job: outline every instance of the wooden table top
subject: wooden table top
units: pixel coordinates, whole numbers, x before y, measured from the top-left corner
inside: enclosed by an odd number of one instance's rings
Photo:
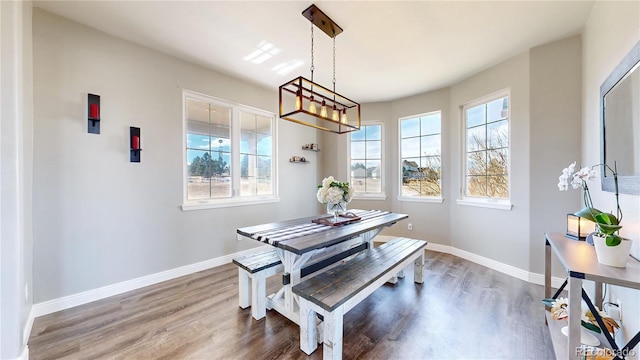
[[[566,270],[574,273],[583,274],[582,278],[595,281],[637,289],[640,289],[640,262],[629,256],[625,269],[600,264],[597,260],[594,246],[589,245],[584,241],[579,241],[567,238],[562,233],[546,233],[546,239],[554,250],[558,258]]]
[[[237,233],[243,236],[278,247],[297,254],[302,254],[314,250],[330,246],[355,237],[359,235],[378,228],[392,225],[401,220],[408,218],[408,214],[401,214],[377,210],[357,210],[349,210],[363,219],[359,221],[339,226],[332,226],[311,222],[313,220],[327,215],[318,215],[309,217],[242,228],[237,228]]]

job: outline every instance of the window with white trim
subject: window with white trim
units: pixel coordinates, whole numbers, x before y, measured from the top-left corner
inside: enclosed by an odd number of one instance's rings
[[[441,111],[427,113],[411,116],[399,119],[400,155],[400,198],[424,199],[431,198],[442,199],[441,178]]]
[[[277,191],[275,157],[276,130],[275,114],[184,90],[183,94],[184,112],[185,154],[184,209],[236,205],[242,203],[257,203],[276,199]]]
[[[464,198],[469,199],[499,201],[508,202],[510,192],[509,181],[509,159],[510,155],[509,142],[509,91],[501,91],[501,92],[482,98],[463,106],[463,116],[465,127],[465,147]]]
[[[354,190],[354,196],[363,198],[372,197],[384,197],[384,181],[383,152],[383,123],[369,123],[361,125],[360,130],[351,132],[349,138],[349,149],[350,159],[349,163],[350,183]]]

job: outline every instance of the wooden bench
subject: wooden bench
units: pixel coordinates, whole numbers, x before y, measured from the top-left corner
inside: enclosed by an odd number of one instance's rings
[[[233,259],[233,263],[238,266],[239,286],[239,305],[243,310],[251,305],[251,312],[254,319],[259,320],[266,316],[266,278],[283,271],[283,266],[275,248],[265,245],[265,249],[255,253]]]
[[[376,248],[366,250],[351,260],[304,281],[294,286],[292,292],[299,296],[300,317],[300,348],[307,354],[311,354],[317,347],[316,318],[318,314],[323,316],[324,322],[322,326],[323,336],[323,359],[342,359],[343,315],[349,311],[392,277],[412,263],[414,264],[414,282],[423,283],[424,252],[427,241],[404,238],[396,238]]]

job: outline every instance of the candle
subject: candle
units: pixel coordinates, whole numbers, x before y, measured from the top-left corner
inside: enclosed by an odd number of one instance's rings
[[[94,119],[98,119],[99,117],[99,106],[97,103],[93,103],[89,105],[90,111],[90,117]]]
[[[132,149],[139,149],[140,147],[140,142],[139,144],[140,139],[139,136],[134,136],[136,135],[132,136]]]

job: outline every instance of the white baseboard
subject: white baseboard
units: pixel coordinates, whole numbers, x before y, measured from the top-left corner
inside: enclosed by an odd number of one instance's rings
[[[23,344],[28,344],[28,342],[35,318],[33,306],[32,306],[29,312],[29,314],[26,321],[24,330],[23,331]]]
[[[230,263],[234,257],[252,253],[260,250],[263,247],[257,247],[251,249],[200,262],[165,271],[118,283],[95,289],[39,303],[33,305],[32,312],[33,316],[37,317],[63,310],[119,294],[179,277],[225,264]]]
[[[489,268],[533,284],[544,285],[544,275],[536,273],[529,272],[513,266],[509,265],[463,250],[446,245],[431,243],[427,243],[427,249],[430,250],[450,254]],[[559,288],[565,280],[564,278],[552,277],[551,281],[552,287]]]

